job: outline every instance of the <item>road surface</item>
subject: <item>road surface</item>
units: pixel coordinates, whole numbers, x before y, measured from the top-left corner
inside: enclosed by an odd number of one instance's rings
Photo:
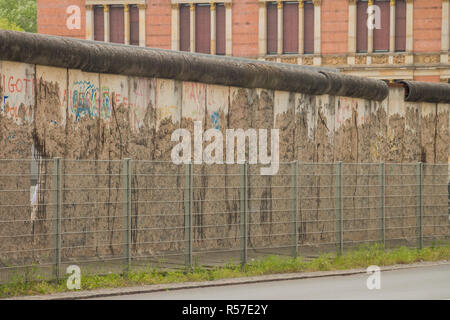
[[[317,299],[321,300],[338,299],[427,299],[450,300],[450,265],[443,265],[439,266],[423,267],[416,268],[381,272],[381,289],[369,290],[366,285],[369,274],[364,274],[295,280],[268,282],[250,284],[180,290],[131,295],[109,297],[99,299],[131,300],[252,300],[300,300]]]

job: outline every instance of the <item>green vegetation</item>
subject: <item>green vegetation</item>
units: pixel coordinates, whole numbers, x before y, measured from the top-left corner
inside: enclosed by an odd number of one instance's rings
[[[13,23],[9,22],[8,20],[4,18],[0,18],[0,29],[10,30],[17,31],[25,31],[20,27],[18,26]]]
[[[196,267],[191,270],[180,270],[164,271],[150,266],[144,270],[130,272],[126,275],[116,274],[82,276],[81,286],[83,290],[90,290],[104,288],[114,288],[130,286],[175,283],[193,281],[208,281],[221,279],[285,273],[341,270],[359,268],[366,268],[371,265],[385,266],[397,264],[405,264],[424,261],[450,260],[450,246],[430,247],[419,250],[403,247],[391,250],[385,250],[380,245],[362,246],[358,250],[350,251],[341,256],[337,257],[331,254],[323,254],[311,261],[306,261],[300,257],[295,259],[287,257],[269,256],[259,260],[255,260],[242,267],[238,264],[231,263],[223,267],[208,268]],[[0,297],[8,297],[25,295],[46,294],[68,291],[66,287],[66,279],[57,283],[40,280],[40,277],[28,274],[25,279],[33,279],[33,281],[24,281],[24,277],[17,277],[8,284],[0,285]]]
[[[0,29],[6,29],[11,30],[33,32],[37,32],[37,13],[36,0],[0,0]]]

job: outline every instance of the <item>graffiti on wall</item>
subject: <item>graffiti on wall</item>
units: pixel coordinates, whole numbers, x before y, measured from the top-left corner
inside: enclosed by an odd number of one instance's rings
[[[81,118],[87,116],[94,118],[99,116],[99,91],[96,85],[89,81],[75,81],[73,90],[71,94],[72,97],[70,101],[70,111],[75,117],[78,122]]]
[[[210,115],[211,117],[211,119],[212,127],[218,130],[220,130],[220,126],[219,123],[220,117],[218,112],[216,111],[215,111]]]
[[[31,123],[33,119],[33,117],[30,98],[34,96],[34,78],[22,77],[16,77],[12,75],[3,74],[1,83],[3,90],[3,98],[0,104],[0,111],[19,125],[24,122]],[[30,99],[29,103],[26,102]]]
[[[190,83],[190,87],[188,87],[189,94],[188,98],[190,101],[192,108],[191,112],[193,117],[196,118],[203,118],[205,112],[206,92],[206,86],[205,84],[195,83]]]
[[[158,119],[171,118],[175,118],[176,112],[177,114],[178,107],[174,105],[169,105],[171,106],[162,106],[157,109],[157,115]]]
[[[198,120],[203,119],[205,115],[206,99],[206,85],[204,84],[189,82],[185,82],[181,85],[183,86],[182,101],[182,109],[181,107],[182,117],[187,119]]]
[[[130,112],[130,124],[132,129],[136,132],[145,127],[145,119],[148,108],[154,106],[154,100],[152,100],[152,95],[154,98],[154,82],[150,79],[141,78],[137,78],[132,80],[130,90],[129,104]]]
[[[106,87],[102,87],[102,97],[100,107],[100,111],[99,115],[101,119],[107,120],[111,116],[112,100],[111,102],[112,96],[110,90],[110,88]]]
[[[119,93],[114,92],[109,86],[103,86],[100,88],[90,81],[82,80],[80,81],[75,81],[73,85],[73,89],[71,90],[70,109],[71,114],[75,116],[76,121],[80,121],[80,119],[87,116],[91,118],[99,118],[105,120],[109,120],[112,113],[113,101],[116,106],[122,105],[129,108],[128,97],[124,97]]]
[[[358,104],[356,100],[347,98],[345,97],[341,97],[338,102],[337,108],[336,111],[336,129],[337,129],[342,125],[344,124],[347,119],[351,119],[352,117],[353,110],[357,110],[358,106]]]
[[[206,111],[207,115],[210,119],[211,123],[211,127],[219,131],[225,122],[226,124],[226,116],[228,113],[228,109],[230,89],[228,87],[213,85],[208,85],[206,95],[207,99],[206,106]]]

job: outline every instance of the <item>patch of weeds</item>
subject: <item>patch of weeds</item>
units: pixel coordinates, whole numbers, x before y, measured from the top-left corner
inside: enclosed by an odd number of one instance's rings
[[[311,261],[306,261],[299,257],[295,258],[273,255],[258,259],[253,259],[243,266],[238,263],[231,261],[224,265],[209,268],[203,267],[195,263],[192,269],[166,270],[162,268],[166,261],[158,260],[158,267],[149,266],[130,271],[125,274],[115,273],[109,273],[102,275],[92,275],[88,274],[82,275],[81,285],[83,290],[90,290],[104,288],[114,288],[130,286],[175,283],[194,281],[209,281],[221,279],[282,273],[325,271],[361,268],[366,268],[371,265],[385,266],[396,264],[404,264],[422,261],[450,260],[450,246],[432,246],[420,250],[413,248],[402,247],[393,249],[385,249],[380,243],[371,245],[363,245],[354,250],[346,251],[340,256],[328,253],[323,253]],[[34,266],[21,272],[11,273],[9,282],[0,286],[0,297],[9,297],[25,295],[46,294],[68,291],[66,284],[68,276],[57,282],[45,281],[43,277],[37,273],[39,268]]]

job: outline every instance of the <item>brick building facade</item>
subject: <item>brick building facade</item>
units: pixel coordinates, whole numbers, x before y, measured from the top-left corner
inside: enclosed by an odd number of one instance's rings
[[[307,65],[328,66],[340,69],[345,73],[384,79],[409,79],[448,82],[450,78],[449,49],[449,0],[316,0],[310,1],[222,0],[215,2],[199,0],[37,0],[38,14],[38,32],[42,33],[160,48],[235,56]],[[368,8],[372,8],[374,29],[367,27]],[[68,27],[68,20],[79,18],[79,27]]]

